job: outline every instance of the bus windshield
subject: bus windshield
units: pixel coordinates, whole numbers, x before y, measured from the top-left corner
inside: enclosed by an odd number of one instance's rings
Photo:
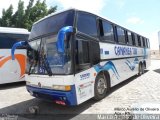
[[[63,54],[58,52],[57,49],[56,43],[57,41],[57,34],[60,29],[66,26],[73,26],[74,18],[74,10],[70,10],[45,18],[47,19],[42,20],[37,23],[33,25],[30,36],[29,37],[29,43],[32,52],[28,52],[28,61],[30,65],[29,73],[32,74],[54,74],[69,74],[71,71],[71,66],[70,53],[71,51],[70,42],[71,44],[69,35],[65,35],[68,36],[64,41],[65,47],[65,51]]]
[[[26,34],[20,34],[6,33],[0,33],[0,48],[3,49],[11,49],[14,43],[18,42],[19,41],[27,41],[28,40],[28,36],[30,35]]]
[[[56,42],[56,36],[54,35],[49,35],[51,36],[44,37],[40,39],[34,40],[36,41],[29,42],[30,47],[31,45],[32,51],[33,52],[28,53],[30,57],[29,56],[30,69],[29,73],[32,74],[51,74],[52,72],[53,76],[55,74],[69,74],[71,70],[71,63],[70,50],[71,52],[70,46],[70,42],[68,41],[65,42],[65,53],[60,53],[57,51]]]
[[[43,35],[43,36],[50,33],[54,33],[57,34],[59,30],[63,27],[68,26],[73,26],[74,18],[74,10],[68,10],[70,11],[66,11],[52,16],[45,18],[47,19],[42,20],[39,22],[33,25],[29,38],[29,40],[36,39],[34,38],[39,37]]]

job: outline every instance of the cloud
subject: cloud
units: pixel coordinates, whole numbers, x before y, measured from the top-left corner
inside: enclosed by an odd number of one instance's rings
[[[125,0],[117,0],[115,2],[117,3],[115,3],[120,9],[123,8],[125,5]]]
[[[131,17],[127,19],[127,23],[134,24],[140,24],[144,23],[144,21],[138,17]]]
[[[108,0],[55,0],[60,4],[60,6],[61,4],[64,9],[72,7],[83,10],[90,11],[88,12],[100,13],[100,12],[103,8]]]

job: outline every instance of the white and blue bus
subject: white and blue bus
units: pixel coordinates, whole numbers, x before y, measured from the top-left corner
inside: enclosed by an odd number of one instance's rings
[[[29,34],[28,30],[21,28],[14,28],[4,27],[0,27],[0,84],[10,83],[24,81],[25,72],[26,68],[26,49],[20,48],[16,51],[15,56],[16,59],[13,61],[11,57],[11,49],[13,45],[19,41],[27,41],[29,36]]]
[[[58,104],[67,105],[78,105],[84,102],[89,99],[93,98],[97,100],[101,100],[105,97],[107,92],[114,86],[131,77],[137,74],[142,75],[144,71],[150,64],[150,50],[149,39],[125,28],[118,25],[104,18],[94,14],[87,12],[75,9],[70,9],[64,11],[52,14],[40,20],[33,25],[29,39],[28,46],[29,44],[28,53],[28,61],[30,65],[29,68],[28,74],[26,74],[26,78],[27,89],[29,93],[33,96],[41,99],[50,100]]]

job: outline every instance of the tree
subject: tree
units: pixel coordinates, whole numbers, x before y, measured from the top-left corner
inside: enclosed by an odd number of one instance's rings
[[[31,30],[32,24],[45,16],[54,12],[57,10],[57,6],[51,7],[49,8],[51,9],[47,9],[46,1],[45,0],[42,2],[39,0],[37,0],[35,5],[33,5],[34,1],[35,0],[30,0],[28,5],[26,9],[24,11],[24,2],[21,0],[19,0],[18,4],[18,8],[16,12],[13,15],[13,8],[11,4],[10,6],[7,10],[3,9],[2,13],[2,17],[0,19],[0,25],[6,27],[12,27],[25,28],[29,30]]]
[[[32,21],[30,19],[30,15],[31,9],[33,6],[34,0],[30,0],[28,5],[25,11],[24,20],[24,28],[28,29],[28,31],[31,27]]]
[[[19,0],[18,7],[17,11],[15,13],[12,18],[13,27],[14,26],[15,26],[19,28],[22,27],[24,27],[24,2],[20,0]]]
[[[40,0],[38,0],[35,5],[31,8],[30,19],[32,22],[38,21],[40,19],[47,15],[48,9],[47,11],[47,6],[45,2],[45,0],[41,3]]]
[[[23,26],[29,30],[31,30],[32,24],[45,16],[51,13],[56,11],[57,7],[58,6],[52,7],[48,10],[47,7],[46,2],[45,0],[42,2],[39,1],[41,0],[37,0],[36,4],[32,7],[34,0],[30,0],[30,2],[28,6],[26,12],[25,10],[25,15],[26,19],[25,17],[25,23],[24,21],[25,26]]]
[[[53,13],[57,10],[57,6],[52,7],[51,5],[50,9],[49,9],[47,14],[49,14]]]
[[[1,26],[5,26],[8,27],[12,26],[12,17],[13,11],[13,7],[11,4],[7,10],[3,9],[2,12],[2,17],[0,22]]]

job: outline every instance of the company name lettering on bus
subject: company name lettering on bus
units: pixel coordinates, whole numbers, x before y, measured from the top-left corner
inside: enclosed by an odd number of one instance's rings
[[[137,50],[138,49],[129,47],[119,46],[115,46],[114,51],[115,49],[115,54],[119,56],[120,55],[137,55]]]
[[[90,77],[90,73],[86,73],[81,75],[80,76],[80,80],[82,80],[86,79]]]
[[[137,55],[137,48],[132,48],[133,54],[133,55]]]

